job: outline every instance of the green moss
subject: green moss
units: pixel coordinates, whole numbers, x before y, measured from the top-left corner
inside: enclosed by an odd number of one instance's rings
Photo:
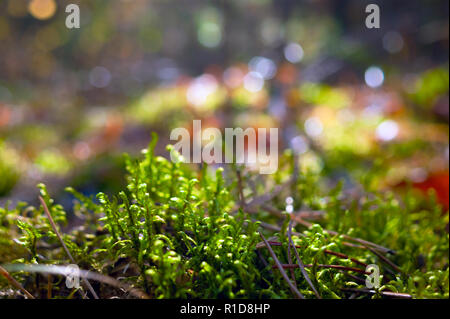
[[[362,193],[353,200],[340,186],[330,190],[320,186],[321,176],[303,172],[293,183],[289,183],[293,170],[291,153],[285,153],[280,161],[280,170],[273,176],[256,176],[248,171],[239,183],[234,169],[217,169],[213,176],[205,166],[199,171],[154,155],[155,137],[140,161],[126,157],[127,177],[127,188],[115,195],[98,194],[96,198],[88,198],[71,188],[66,189],[77,198],[73,208],[74,214],[84,221],[83,226],[65,232],[62,238],[79,267],[120,279],[145,292],[152,298],[290,298],[294,296],[279,270],[274,269],[275,262],[262,242],[259,232],[268,238],[279,261],[288,265],[289,214],[285,213],[285,197],[293,197],[295,211],[315,210],[326,216],[308,228],[298,223],[294,225],[292,238],[312,284],[322,298],[345,298],[351,295],[346,289],[365,289],[364,276],[348,270],[350,266],[364,270],[363,264],[378,264],[381,270],[383,284],[374,295],[358,292],[355,296],[360,298],[381,297],[383,291],[406,293],[418,298],[449,298],[448,269],[448,233],[445,228],[449,218],[432,199],[418,198],[409,193],[400,199],[389,193]],[[9,248],[0,254],[0,264],[14,263],[63,265],[72,263],[63,250],[54,231],[45,215],[42,207],[33,207],[22,204],[13,209],[0,208],[0,243]],[[35,273],[15,272],[14,277],[36,296],[46,295],[47,280]],[[44,186],[40,184],[40,192],[55,222],[60,226],[67,225],[67,212],[51,199]],[[307,298],[316,298],[315,294],[299,268],[285,271],[295,278],[296,288]],[[247,203],[264,194],[272,194],[261,206],[251,205],[239,209],[240,184],[244,184],[242,192],[247,194]],[[52,297],[77,296],[61,280],[52,287]],[[101,284],[94,287],[100,297],[125,296],[124,292]],[[353,237],[358,237],[389,248],[390,252],[362,246]],[[340,265],[346,269],[329,268],[325,265]],[[280,191],[276,189],[277,184],[288,185]],[[2,280],[0,286],[6,288],[8,283]],[[296,260],[290,248],[294,265]]]
[[[14,186],[17,182],[20,175],[19,161],[19,157],[14,150],[6,146],[3,141],[0,140],[0,196],[7,194]]]

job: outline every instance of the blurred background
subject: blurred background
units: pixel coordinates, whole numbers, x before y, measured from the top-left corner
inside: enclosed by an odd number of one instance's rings
[[[164,155],[171,128],[190,127],[193,119],[201,119],[204,127],[278,127],[280,131],[280,149],[290,149],[299,155],[301,170],[318,173],[331,184],[342,178],[349,187],[371,176],[369,187],[380,190],[389,189],[400,192],[410,185],[426,196],[433,190],[444,209],[448,209],[449,113],[449,39],[448,0],[397,0],[393,1],[333,0],[225,0],[219,1],[171,0],[0,0],[0,203],[23,201],[36,202],[38,181],[46,183],[51,193],[60,201],[69,200],[61,191],[69,184],[88,195],[101,191],[114,192],[125,184],[122,152],[137,154],[149,143],[151,131],[159,133],[158,153]],[[65,7],[70,3],[79,4],[81,11],[81,28],[68,30],[65,26]],[[367,29],[365,7],[370,3],[379,4],[381,12],[381,29]]]

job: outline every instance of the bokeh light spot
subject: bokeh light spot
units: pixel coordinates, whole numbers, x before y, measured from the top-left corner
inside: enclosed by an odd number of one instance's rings
[[[109,70],[104,67],[99,66],[92,69],[89,75],[89,81],[91,85],[97,88],[104,88],[108,86],[110,82],[111,78],[111,74]]]
[[[391,120],[386,120],[379,124],[376,130],[376,136],[379,140],[386,141],[390,141],[396,138],[398,134],[399,130],[398,124],[395,121]]]
[[[284,49],[284,55],[286,59],[287,60],[292,63],[298,63],[303,59],[304,53],[303,48],[297,43],[289,43]]]
[[[249,72],[244,78],[244,88],[250,92],[254,93],[260,91],[264,86],[264,79],[260,73],[256,72]]]
[[[290,144],[291,148],[293,149],[296,154],[302,154],[306,153],[309,149],[309,144],[306,138],[300,135],[291,139]]]
[[[274,62],[270,59],[264,57],[260,57],[259,56],[252,58],[249,63],[249,69],[253,72],[259,73],[263,78],[263,79],[267,80],[272,78],[276,75],[277,68]]]
[[[216,91],[218,87],[218,83],[214,76],[208,74],[204,74],[194,80],[190,85],[186,93],[186,97],[189,102],[195,106],[199,106],[206,103],[208,97]]]
[[[50,18],[55,14],[57,7],[57,3],[53,0],[33,0],[29,3],[28,10],[32,16],[40,20],[45,20]]]
[[[311,117],[306,120],[305,123],[304,128],[305,126],[305,132],[311,137],[317,137],[322,134],[323,129],[323,125],[319,118],[315,117]]]
[[[381,68],[374,66],[372,66],[367,69],[365,73],[365,81],[368,86],[374,88],[378,87],[382,85],[384,81],[384,74]]]
[[[211,48],[217,47],[221,42],[222,38],[222,32],[220,27],[217,23],[211,22],[204,22],[200,27],[198,31],[198,39],[201,44],[206,47]]]

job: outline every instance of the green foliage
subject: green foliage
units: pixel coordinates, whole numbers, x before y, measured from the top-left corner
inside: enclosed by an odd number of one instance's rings
[[[76,217],[84,221],[83,226],[64,232],[63,239],[79,267],[121,279],[144,291],[152,298],[293,298],[292,292],[278,270],[274,268],[275,262],[261,241],[258,230],[268,237],[281,264],[288,264],[289,214],[272,215],[262,206],[255,209],[239,208],[240,186],[233,169],[229,171],[219,168],[212,175],[206,166],[196,171],[179,162],[172,162],[153,153],[156,142],[155,135],[149,147],[143,151],[144,158],[139,161],[126,156],[127,188],[114,195],[99,193],[96,198],[89,198],[71,188],[66,190],[78,199],[72,208]],[[364,276],[354,277],[355,273],[325,266],[358,267],[364,272],[363,264],[377,264],[381,267],[382,284],[372,297],[381,297],[383,291],[407,293],[418,298],[449,298],[448,261],[449,237],[445,228],[449,218],[432,199],[420,198],[411,193],[400,199],[389,193],[364,193],[353,200],[340,185],[327,191],[321,185],[322,178],[316,174],[302,173],[291,186],[273,195],[269,202],[273,210],[283,213],[286,196],[293,197],[296,211],[308,209],[323,212],[326,218],[306,229],[301,225],[294,225],[292,239],[314,286],[322,298],[345,298],[349,296],[344,288],[365,289]],[[20,204],[13,209],[0,208],[0,263],[71,264],[42,209]],[[249,197],[268,192],[267,185],[272,188],[284,183],[291,177],[294,170],[292,153],[286,152],[280,160],[280,169],[274,176],[262,177],[247,173],[242,179],[244,193]],[[395,250],[396,254],[385,255],[400,267],[400,271],[385,263],[379,255],[361,245],[349,244],[349,236],[358,237]],[[61,205],[54,204],[44,185],[39,185],[40,192],[54,220],[60,227],[66,225],[69,218]],[[314,298],[315,294],[299,268],[285,271],[294,277],[299,291],[307,298]],[[29,283],[30,273],[22,272],[14,275],[32,293],[39,295],[46,286],[46,282]],[[75,296],[61,281],[54,289],[54,294],[60,296]],[[281,226],[277,232],[263,230],[259,221],[274,225],[278,222]],[[122,294],[102,286],[98,287],[101,297]],[[372,296],[367,294],[356,294],[360,298]],[[297,262],[291,249],[292,264]],[[179,157],[169,145],[168,151]],[[330,228],[340,234],[329,233]],[[0,287],[7,284],[0,280]],[[255,186],[247,190],[247,184]]]
[[[415,89],[413,94],[411,94],[411,98],[419,105],[423,107],[432,107],[438,97],[449,92],[449,74],[448,67],[439,68],[433,69],[422,74],[420,78],[416,81],[415,85]]]
[[[18,163],[19,161],[18,156],[13,150],[9,148],[4,144],[2,140],[0,140],[0,196],[6,194],[13,188],[17,181],[20,174],[18,167]]]

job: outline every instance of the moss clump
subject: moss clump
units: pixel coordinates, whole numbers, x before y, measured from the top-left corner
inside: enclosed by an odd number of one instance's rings
[[[448,214],[444,215],[432,199],[419,198],[410,193],[399,199],[388,193],[362,193],[353,199],[340,187],[325,191],[319,186],[321,177],[306,173],[297,176],[292,153],[283,154],[279,171],[274,176],[259,176],[249,173],[243,174],[234,167],[228,170],[218,169],[212,175],[206,166],[199,171],[154,155],[155,138],[140,161],[126,157],[128,187],[113,197],[100,192],[96,198],[88,198],[70,188],[66,189],[77,198],[70,215],[50,198],[44,185],[39,185],[42,198],[55,222],[61,227],[76,219],[81,226],[64,229],[63,240],[78,266],[83,269],[102,274],[128,284],[153,298],[291,298],[300,295],[306,298],[363,298],[392,296],[422,298],[449,298],[448,268]],[[13,264],[67,265],[71,263],[42,207],[19,204],[14,209],[0,208],[0,262],[9,270]],[[58,280],[25,269],[11,274],[35,297],[70,298],[79,296],[57,275]],[[381,287],[369,291],[365,285],[365,267],[369,264],[378,264],[381,274]],[[93,288],[101,298],[130,297],[128,293],[104,283],[92,282]],[[275,264],[281,265],[299,294],[295,294]],[[285,197],[291,197],[289,204],[295,213],[285,213]],[[0,277],[0,290],[7,291],[10,283]],[[261,240],[263,236],[267,237],[275,258]],[[317,223],[309,223],[308,218],[317,218]]]

